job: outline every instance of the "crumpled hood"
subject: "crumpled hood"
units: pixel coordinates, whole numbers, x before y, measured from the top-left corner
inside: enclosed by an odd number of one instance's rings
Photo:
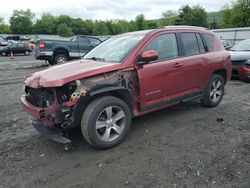
[[[65,84],[75,80],[103,73],[121,69],[122,64],[118,63],[105,62],[101,62],[88,60],[81,60],[72,62],[60,65],[56,65],[41,71],[37,72],[33,74],[25,80],[25,85],[33,88],[46,87],[59,87]]]
[[[229,51],[229,52],[231,56],[231,60],[234,61],[241,61],[250,59],[250,51]]]

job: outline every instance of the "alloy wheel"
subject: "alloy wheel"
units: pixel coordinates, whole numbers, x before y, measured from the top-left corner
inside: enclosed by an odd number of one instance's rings
[[[126,121],[126,117],[124,111],[120,108],[116,106],[110,106],[106,108],[99,114],[99,115],[96,121],[96,125],[95,125],[97,136],[103,141],[107,142],[111,142],[117,139],[123,132],[125,127]]]
[[[222,95],[223,90],[221,80],[214,80],[211,87],[210,93],[210,97],[211,101],[215,103],[219,101]]]

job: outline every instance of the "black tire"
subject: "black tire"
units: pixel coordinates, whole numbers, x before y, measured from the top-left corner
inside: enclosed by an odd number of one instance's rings
[[[1,52],[1,56],[7,56],[7,52]]]
[[[118,98],[111,96],[103,96],[105,97],[98,98],[91,102],[86,109],[83,115],[81,123],[81,127],[82,133],[87,142],[94,147],[98,149],[107,149],[115,146],[121,143],[129,131],[131,124],[131,113],[130,109],[126,103],[122,100]],[[111,121],[116,122],[114,127],[120,123],[119,127],[120,135],[115,130],[113,126],[113,130],[111,125],[109,125],[108,120],[108,114],[106,109],[111,108]],[[98,119],[98,122],[106,122],[102,128],[96,129]],[[111,141],[104,141],[103,138],[107,131],[109,129],[108,137]],[[124,116],[122,119],[115,121],[115,117],[120,113]],[[107,116],[105,121],[104,112]],[[118,109],[117,114],[114,112]],[[101,121],[100,118],[104,118]]]
[[[221,101],[223,97],[224,93],[224,87],[225,85],[224,80],[221,76],[217,74],[213,74],[209,82],[204,94],[203,98],[201,100],[202,105],[208,107],[214,107],[218,105]],[[218,90],[216,89],[218,86]],[[216,88],[215,86],[216,84]],[[220,96],[219,94],[220,92]]]
[[[23,53],[27,56],[31,55],[30,54],[30,51],[26,51]]]
[[[53,65],[57,64],[61,64],[67,62],[68,60],[68,58],[66,54],[56,54],[54,58],[53,59]]]
[[[51,60],[47,60],[50,65],[53,65],[53,61],[50,59]]]
[[[243,81],[247,83],[250,83],[250,78],[244,78]]]

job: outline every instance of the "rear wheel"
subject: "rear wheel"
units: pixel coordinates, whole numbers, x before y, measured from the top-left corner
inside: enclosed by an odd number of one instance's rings
[[[89,144],[99,149],[107,149],[115,146],[122,142],[129,130],[131,123],[131,114],[130,110],[128,106],[125,102],[118,98],[109,96],[105,96],[97,99],[92,102],[86,109],[83,115],[81,124],[82,134]]]
[[[64,54],[56,54],[53,61],[53,64],[62,64],[67,62],[68,60],[67,56]]]
[[[224,82],[223,77],[217,74],[213,74],[206,89],[205,90],[204,96],[201,101],[204,106],[210,107],[214,107],[218,105],[221,101],[223,97],[224,93]]]

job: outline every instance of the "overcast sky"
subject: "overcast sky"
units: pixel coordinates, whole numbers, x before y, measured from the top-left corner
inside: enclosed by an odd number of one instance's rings
[[[144,14],[147,19],[155,19],[161,17],[161,13],[167,10],[173,10],[177,11],[180,6],[187,4],[191,6],[196,5],[200,5],[205,8],[208,12],[220,10],[224,5],[231,1],[225,0],[210,1],[208,0],[42,0],[38,1],[34,0],[9,0],[7,1],[2,1],[0,8],[0,17],[4,17],[5,21],[8,21],[14,9],[25,9],[30,8],[36,15],[37,18],[44,12],[48,12],[54,15],[66,14],[76,18],[89,19],[123,19],[130,20],[134,19],[136,15],[140,14]]]

